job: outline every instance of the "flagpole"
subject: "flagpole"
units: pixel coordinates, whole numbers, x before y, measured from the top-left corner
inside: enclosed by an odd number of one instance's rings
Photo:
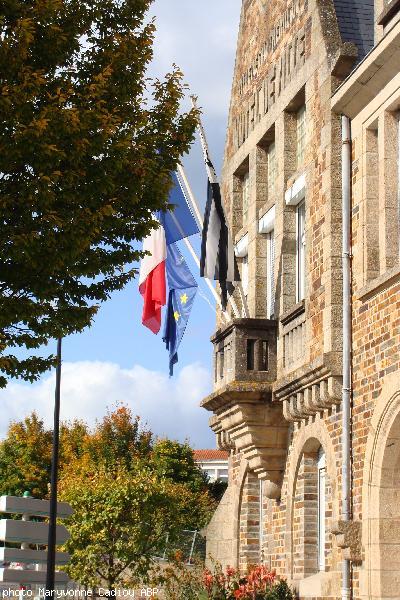
[[[211,282],[208,278],[204,278],[206,283],[219,306],[223,313],[225,319],[228,324],[230,320],[229,316],[227,312],[223,310],[221,301],[220,297]],[[183,240],[189,251],[198,268],[200,269],[200,261],[190,241],[187,237],[183,237]],[[185,235],[173,211],[170,212],[171,216],[175,224],[182,235]],[[179,178],[177,178],[183,194],[187,202],[187,197],[182,187],[182,184]],[[200,225],[202,228],[202,220],[200,217]],[[193,194],[190,195],[194,198]]]
[[[218,180],[214,166],[210,158],[209,150],[203,125],[200,116],[198,118],[198,129],[203,152],[203,155],[207,173],[211,184],[218,183]],[[241,281],[237,283],[245,318],[249,318],[250,316],[248,306]],[[235,313],[235,317],[239,317],[239,311],[233,296],[229,296],[229,301]],[[197,110],[197,97],[192,94],[191,99],[193,107]]]
[[[203,228],[203,218],[201,213],[197,202],[192,191],[188,180],[186,174],[182,165],[178,165],[178,180],[180,184],[182,191],[186,198],[186,192],[189,199],[190,204],[197,219],[199,224],[200,228]],[[181,182],[182,180],[185,190],[184,191]]]
[[[46,590],[50,595],[54,594],[55,588],[55,563],[56,543],[57,497],[58,473],[59,454],[60,404],[61,376],[62,362],[62,339],[60,336],[57,341],[57,355],[56,378],[54,413],[51,471],[50,502],[50,513],[48,535],[47,564],[46,579]]]

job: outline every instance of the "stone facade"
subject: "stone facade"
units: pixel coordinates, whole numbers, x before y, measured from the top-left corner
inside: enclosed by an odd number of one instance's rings
[[[244,570],[260,561],[289,579],[302,598],[342,598],[341,561],[350,560],[352,594],[355,599],[400,598],[400,222],[399,217],[400,195],[400,1],[316,0],[243,0],[222,182],[226,213],[237,248],[250,319],[234,319],[228,324],[219,319],[215,338],[215,389],[202,405],[213,414],[210,421],[220,447],[230,451],[229,487],[207,531],[208,550],[216,559]],[[352,289],[351,520],[343,520],[341,505],[342,488],[342,165],[341,114],[352,119]]]

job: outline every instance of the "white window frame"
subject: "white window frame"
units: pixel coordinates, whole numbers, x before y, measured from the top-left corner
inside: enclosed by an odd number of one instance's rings
[[[275,315],[275,204],[260,218],[259,225],[259,233],[263,234],[267,234],[267,270],[266,274],[267,282],[267,296],[266,300],[267,310],[267,318],[273,318]]]
[[[318,453],[317,471],[318,473],[318,571],[325,571],[326,567],[326,558],[325,554],[326,538],[326,456],[322,446]]]
[[[297,134],[296,141],[296,159],[298,169],[303,164],[305,155],[306,141],[307,132],[306,129],[306,117],[307,113],[305,104],[296,112],[296,130]]]
[[[305,231],[306,213],[305,200],[304,198],[296,205],[296,302],[302,301],[305,297],[306,264],[306,236]]]
[[[244,294],[247,299],[248,294],[249,282],[248,259],[248,253],[249,237],[247,233],[236,244],[234,249],[236,257],[241,259],[241,281]]]

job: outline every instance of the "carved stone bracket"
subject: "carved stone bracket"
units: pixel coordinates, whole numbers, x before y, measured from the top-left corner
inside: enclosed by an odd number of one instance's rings
[[[310,385],[291,395],[283,402],[283,412],[286,419],[291,422],[300,421],[316,414],[328,408],[341,403],[341,390],[342,390],[340,378],[329,377],[314,384]]]
[[[332,532],[336,537],[338,547],[342,548],[344,550],[343,557],[358,565],[362,563],[362,525],[361,521],[339,521],[333,525]]]
[[[274,387],[275,399],[283,401],[283,412],[285,419],[291,422],[299,422],[341,403],[342,393],[342,381],[340,364],[337,359],[333,360],[329,355],[325,355],[319,364],[313,365],[306,370],[299,369],[289,377],[280,379]]]
[[[288,429],[289,425],[282,415],[282,403],[273,402],[269,384],[242,382],[234,382],[225,386],[204,400],[201,405],[215,414],[210,420],[210,426],[216,434],[219,445],[225,449],[227,444],[233,444],[237,452],[242,452],[249,464],[249,468],[265,481],[264,489],[267,497],[276,499],[280,497],[281,487],[287,452]]]

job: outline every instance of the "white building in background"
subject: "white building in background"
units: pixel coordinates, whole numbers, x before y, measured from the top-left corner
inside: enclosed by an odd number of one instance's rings
[[[194,456],[196,463],[198,463],[202,470],[208,475],[211,482],[213,482],[217,480],[228,481],[228,462],[229,454],[227,451],[214,449],[201,449],[199,450],[194,450]]]

